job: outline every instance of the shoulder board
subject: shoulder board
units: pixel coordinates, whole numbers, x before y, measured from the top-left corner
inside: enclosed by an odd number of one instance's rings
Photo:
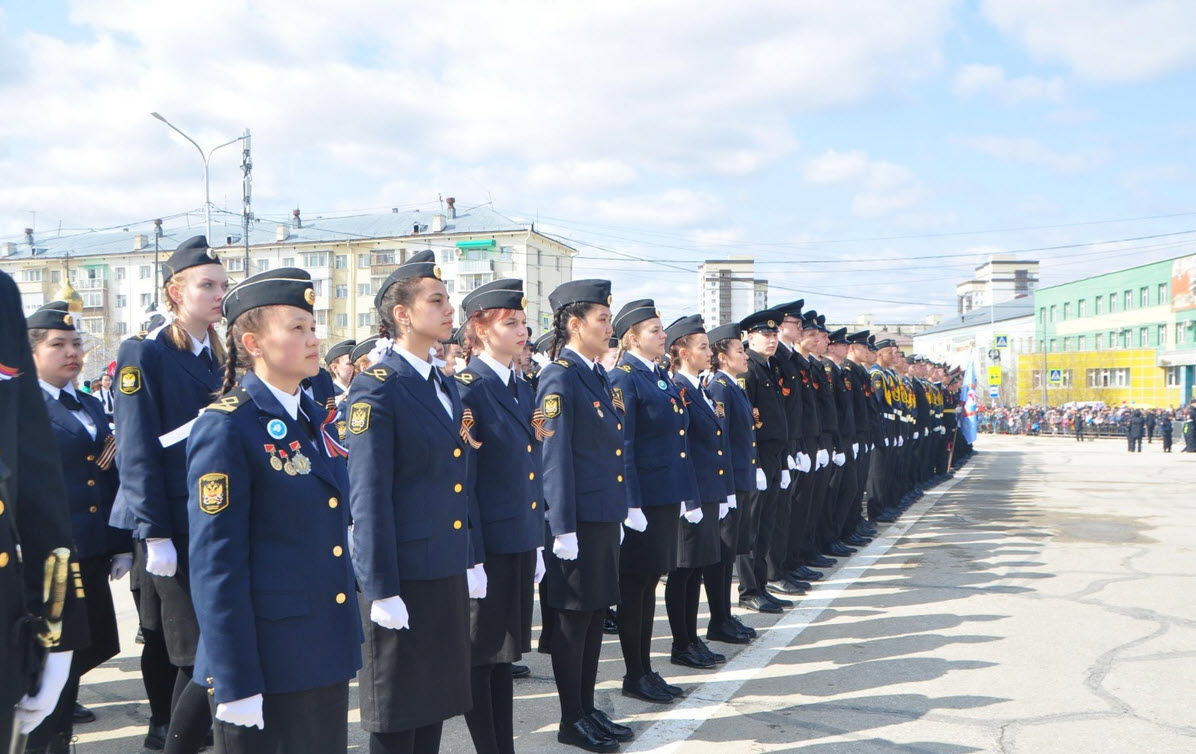
[[[251,402],[251,399],[248,392],[244,387],[238,386],[216,401],[207,406],[205,410],[219,411],[226,413],[231,413],[241,406]]]
[[[455,379],[463,384],[468,385],[477,378],[477,375],[468,371],[467,371],[454,374]]]
[[[631,373],[633,369],[632,365],[627,364],[623,364],[618,366],[618,370],[619,369],[627,373]]]
[[[363,375],[367,375],[381,382],[383,382],[396,372],[394,369],[384,364],[379,363],[374,366],[367,369],[362,372]]]
[[[728,387],[728,385],[724,378],[720,377],[715,380],[718,384],[725,386],[723,387]]]
[[[553,363],[559,366],[564,367],[569,367],[573,363],[566,359],[561,358],[554,361]]]

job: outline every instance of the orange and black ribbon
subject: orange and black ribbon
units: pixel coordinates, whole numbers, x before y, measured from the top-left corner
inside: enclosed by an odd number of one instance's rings
[[[754,407],[752,408],[755,429],[762,428],[763,424],[760,418],[760,413],[758,408]]]
[[[95,462],[100,469],[105,471],[109,470],[112,466],[116,452],[116,448],[114,436],[108,435],[105,439],[104,448]]]
[[[472,448],[476,450],[483,444],[472,436],[471,431],[475,423],[471,408],[466,408],[463,412],[460,430],[460,434],[463,440]]]
[[[537,441],[542,441],[547,438],[552,437],[556,432],[545,428],[546,418],[541,409],[538,408],[533,410],[531,421],[532,426],[534,430]]]

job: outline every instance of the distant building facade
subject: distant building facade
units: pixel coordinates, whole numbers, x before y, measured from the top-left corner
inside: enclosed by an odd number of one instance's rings
[[[701,300],[701,313],[707,329],[744,319],[751,313],[768,308],[768,281],[755,278],[753,257],[732,255],[729,259],[707,260],[698,268],[698,288]]]

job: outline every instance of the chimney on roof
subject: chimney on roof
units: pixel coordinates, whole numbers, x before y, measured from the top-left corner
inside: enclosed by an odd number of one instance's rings
[[[302,222],[300,214],[300,209],[297,208],[292,211],[293,219],[294,217],[293,223],[296,228],[302,228]]]
[[[398,208],[396,207],[392,207],[392,210],[391,210],[393,214],[397,214],[398,212]]]
[[[281,242],[286,240],[289,234],[287,225],[283,223],[276,224],[276,241]]]
[[[448,209],[447,211],[448,219],[456,219],[455,201],[455,197],[448,197],[445,201],[447,205]]]
[[[7,258],[16,252],[16,244],[12,242],[5,242],[0,245],[0,258]]]
[[[143,234],[135,234],[133,246],[134,251],[139,251],[145,248],[147,243],[147,236]]]
[[[414,234],[418,234],[420,231],[420,227],[419,223],[414,223],[412,232],[414,236]]]
[[[34,244],[33,230],[32,228],[24,228],[25,238],[25,242],[32,248]]]
[[[445,215],[437,213],[433,215],[431,226],[431,230],[434,232],[443,232],[446,228],[446,220]]]

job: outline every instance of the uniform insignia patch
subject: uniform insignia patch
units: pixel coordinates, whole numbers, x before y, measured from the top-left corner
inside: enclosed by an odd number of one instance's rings
[[[335,422],[336,430],[339,438],[342,442],[345,440],[347,429],[347,422],[344,420],[340,420]]]
[[[474,374],[467,372],[463,372],[455,374],[455,378],[459,381],[468,386],[474,379]]]
[[[625,412],[624,394],[622,388],[614,387],[612,390],[612,402],[616,409]]]
[[[561,358],[554,361],[553,363],[559,366],[566,367],[570,366],[571,362],[566,359]]]
[[[314,306],[316,299],[316,295],[313,288],[307,288],[304,293],[304,299],[306,303],[310,306]]]
[[[142,386],[142,381],[140,368],[132,366],[126,366],[121,369],[119,375],[119,388],[122,393],[128,395],[134,394],[140,390]]]
[[[721,418],[725,418],[725,410],[724,403],[720,401],[715,401],[715,412],[717,417]]]
[[[627,373],[631,373],[632,369],[631,365],[624,364],[617,367],[621,370]]]
[[[228,493],[228,475],[221,473],[209,473],[201,476],[198,481],[199,493],[199,507],[202,512],[211,515],[218,514],[229,506]]]
[[[543,406],[543,412],[545,417],[549,419],[555,418],[561,415],[562,408],[561,401],[561,396],[558,394],[550,394],[544,397]]]
[[[248,395],[244,388],[237,388],[213,403],[207,406],[206,410],[213,410],[225,412],[231,412],[248,400]]]
[[[370,404],[363,402],[351,404],[348,424],[349,433],[360,434],[367,430],[370,422],[371,408]]]
[[[377,366],[362,373],[369,375],[379,381],[385,381],[392,372],[392,370],[384,366]]]
[[[737,383],[740,388],[741,389],[746,391],[746,379],[742,377],[737,378]]]

